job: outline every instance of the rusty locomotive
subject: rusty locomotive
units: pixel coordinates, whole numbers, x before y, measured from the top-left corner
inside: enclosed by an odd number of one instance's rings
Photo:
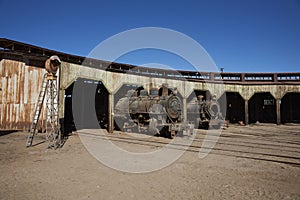
[[[114,120],[115,118],[115,124],[120,130],[125,131],[134,131],[147,133],[152,134],[157,134],[165,136],[173,139],[178,132],[188,134],[193,134],[193,124],[183,123],[182,104],[181,100],[177,94],[176,88],[169,88],[167,84],[163,84],[161,90],[154,88],[150,89],[149,93],[145,90],[138,91],[134,90],[129,90],[126,96],[120,99],[117,103],[115,107]]]
[[[217,129],[221,127],[224,122],[224,118],[220,110],[220,106],[217,100],[215,94],[211,100],[204,100],[202,94],[197,97],[199,98],[195,97],[188,103],[187,108],[187,117],[189,121],[193,121],[195,125],[195,128],[201,128],[205,129],[212,128]]]

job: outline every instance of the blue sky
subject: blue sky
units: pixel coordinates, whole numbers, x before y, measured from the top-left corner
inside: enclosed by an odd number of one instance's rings
[[[8,38],[43,47],[77,55],[87,56],[92,49],[102,41],[120,32],[139,27],[160,27],[172,29],[183,33],[200,43],[210,55],[218,67],[224,67],[226,72],[287,72],[300,71],[300,0],[231,0],[165,1],[161,0],[141,1],[87,1],[34,1],[0,0],[1,18],[0,37]],[[122,57],[117,61],[140,65],[151,62],[169,65],[177,69],[190,69],[183,61],[160,51],[153,51],[148,51],[132,53]]]

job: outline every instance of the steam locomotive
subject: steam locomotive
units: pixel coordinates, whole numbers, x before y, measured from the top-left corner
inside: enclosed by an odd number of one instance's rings
[[[220,110],[220,106],[216,99],[216,98],[215,94],[211,100],[203,100],[203,96],[199,95],[197,100],[197,97],[194,97],[187,105],[187,117],[189,121],[193,121],[195,125],[195,128],[202,128],[204,129],[213,128],[217,129],[221,127],[221,126],[224,122],[224,118]]]
[[[178,132],[184,132],[184,130],[186,134],[192,134],[193,130],[193,124],[189,124],[183,123],[182,107],[182,103],[180,99],[177,94],[177,88],[168,88],[168,84],[163,84],[160,92],[157,88],[150,89],[149,93],[145,90],[138,91],[134,90],[129,90],[126,96],[120,99],[117,103],[115,107],[114,120],[115,118],[115,124],[120,130],[125,131],[136,131],[145,133],[162,135],[173,139]]]

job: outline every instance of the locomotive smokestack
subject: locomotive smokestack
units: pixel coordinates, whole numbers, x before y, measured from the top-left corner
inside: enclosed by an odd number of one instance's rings
[[[199,95],[198,98],[200,103],[204,102],[203,101],[204,96],[203,95]]]
[[[168,83],[164,83],[163,85],[162,83],[162,96],[168,96]]]
[[[177,95],[178,94],[178,90],[177,87],[174,87],[173,92],[174,95]]]

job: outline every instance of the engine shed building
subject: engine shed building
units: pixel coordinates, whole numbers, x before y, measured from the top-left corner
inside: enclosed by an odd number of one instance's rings
[[[208,99],[215,94],[221,105],[221,109],[229,122],[236,123],[241,121],[246,124],[253,123],[300,123],[300,111],[299,107],[300,97],[300,72],[288,73],[231,73],[178,71],[155,69],[98,60],[63,53],[11,40],[0,38],[0,129],[14,129],[29,130],[43,77],[46,72],[44,66],[45,60],[53,55],[58,55],[62,62],[59,72],[59,101],[61,126],[66,130],[74,128],[73,115],[73,89],[75,84],[81,88],[82,92],[79,99],[81,118],[88,118],[96,113],[97,121],[101,127],[113,132],[114,126],[114,107],[118,99],[126,94],[129,89],[149,89],[153,87],[158,89],[164,83],[177,88],[178,92],[182,98],[183,106],[183,114],[186,119],[187,114],[185,109],[188,102],[195,96],[201,95]],[[43,111],[39,125],[42,130],[45,116]],[[87,105],[95,105],[93,107]]]

